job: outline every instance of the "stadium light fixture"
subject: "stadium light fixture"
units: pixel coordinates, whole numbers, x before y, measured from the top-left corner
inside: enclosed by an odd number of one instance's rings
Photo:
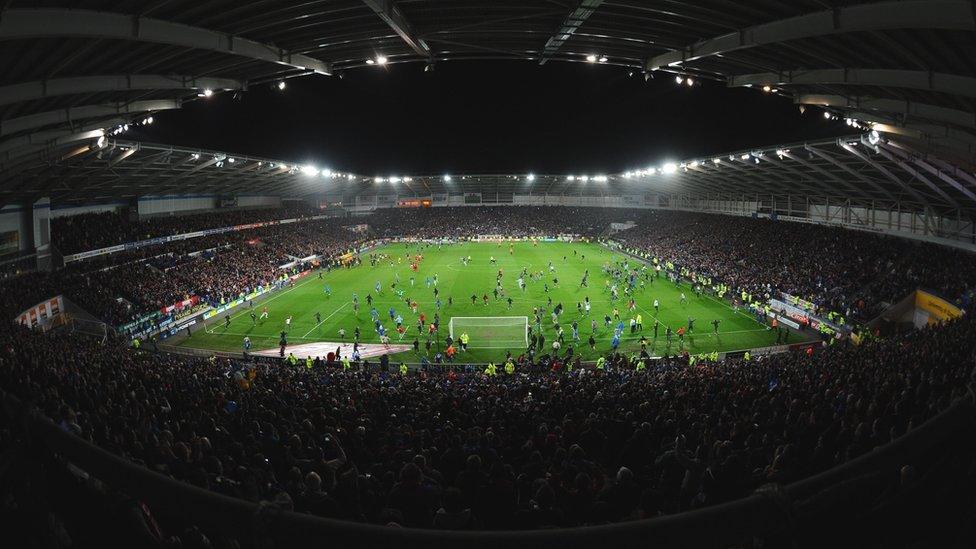
[[[721,159],[716,157],[715,159],[714,157],[712,161],[714,165],[715,163],[716,165],[721,163]]]
[[[672,162],[668,162],[663,165],[662,169],[662,173],[668,175],[673,174],[677,171],[678,167],[676,163]]]
[[[451,182],[452,179],[450,175],[444,175],[442,178],[443,182],[447,183]]]
[[[683,77],[679,75],[675,77],[675,82],[679,85],[683,84],[684,82],[684,81]]]
[[[594,54],[590,54],[586,56],[586,61],[590,63],[596,63],[598,59],[596,55]]]
[[[107,139],[106,138],[103,133],[103,135],[99,136],[96,142],[96,147],[100,149],[105,147],[107,143]]]
[[[365,60],[368,65],[373,65],[375,64],[375,60],[371,58]]]
[[[574,181],[575,181],[575,176],[571,175],[567,176],[566,180],[571,182]]]
[[[831,118],[831,114],[829,111],[825,111],[824,114],[824,118],[829,120]]]
[[[582,182],[588,182],[589,180],[589,176],[587,175],[582,175],[584,176],[580,176],[579,179]]]
[[[191,159],[194,160],[199,160],[200,156],[200,154],[198,153],[194,153],[191,155]]]
[[[382,183],[386,180],[382,177],[377,177],[373,179],[375,183]]]
[[[381,66],[385,65],[389,62],[387,57],[382,55],[378,55],[376,58],[376,63]]]
[[[872,130],[868,135],[868,140],[870,145],[874,146],[878,144],[881,140],[880,133],[876,130]]]
[[[202,96],[207,98],[211,97],[214,93],[212,89],[208,88],[207,88],[202,92]]]
[[[693,168],[697,168],[699,166],[700,162],[696,160],[693,161],[689,163],[689,167]]]
[[[401,178],[397,176],[390,176],[387,180],[391,183],[399,183],[401,180]]]
[[[598,59],[599,63],[606,63],[608,62],[608,58],[606,56],[602,56]]]
[[[689,87],[694,86],[694,81],[690,76],[688,79],[687,77],[686,83]]]
[[[355,176],[352,174],[348,174],[347,178],[348,178],[350,181],[355,179]]]
[[[277,84],[277,88],[280,90],[284,90],[286,87],[286,82],[283,80]]]
[[[319,171],[315,166],[311,165],[305,165],[301,167],[301,171],[304,175],[309,176],[313,176],[318,175]]]
[[[527,175],[527,179],[530,183],[531,182],[535,181],[535,175],[530,173],[530,174]]]
[[[608,177],[605,175],[597,175],[593,177],[593,181],[600,183],[605,183],[608,181]]]

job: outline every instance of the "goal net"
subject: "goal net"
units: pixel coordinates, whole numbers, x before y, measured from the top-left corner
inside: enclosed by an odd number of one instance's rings
[[[452,339],[457,339],[465,332],[469,337],[468,348],[501,348],[528,347],[528,316],[514,316],[512,317],[452,317],[449,323],[449,332]]]

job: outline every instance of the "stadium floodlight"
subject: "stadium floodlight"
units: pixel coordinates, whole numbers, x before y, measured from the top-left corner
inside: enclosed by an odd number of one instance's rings
[[[452,179],[450,175],[444,175],[442,178],[443,182],[449,183]]]
[[[237,162],[236,161],[236,159],[232,157],[227,159],[231,163]]]
[[[677,171],[678,167],[676,163],[672,162],[668,162],[663,165],[661,172],[668,175],[673,174]]]
[[[721,159],[717,157],[712,159],[713,164],[717,164],[716,165],[721,163]]]
[[[679,75],[675,77],[675,82],[679,85],[683,84],[684,82],[684,81],[683,77]]]
[[[593,181],[600,183],[604,183],[608,181],[608,177],[605,175],[597,175],[593,177]]]
[[[587,62],[592,63],[598,62],[597,61],[598,57],[594,54],[588,54],[586,58]]]
[[[582,182],[588,182],[589,178],[589,176],[587,175],[583,175],[579,177],[579,180]]]
[[[191,159],[194,160],[199,160],[200,156],[200,154],[198,153],[194,153],[191,155]]]
[[[414,181],[412,177],[403,177],[403,179],[402,180],[407,183]]]
[[[575,176],[571,175],[567,176],[566,180],[571,182],[574,181],[575,181]]]
[[[606,63],[608,62],[608,58],[605,56],[601,56],[598,61],[600,62],[598,63]]]
[[[397,183],[401,181],[401,178],[397,176],[390,176],[387,180],[391,183]]]
[[[376,63],[375,62],[374,59],[370,58],[365,60],[368,65],[372,65]]]
[[[829,111],[825,111],[824,113],[824,117],[825,119],[829,119],[831,118],[831,114]]]
[[[348,174],[347,178],[351,181],[351,180],[355,179],[355,176],[352,174]]]
[[[878,144],[881,140],[880,133],[876,130],[871,130],[868,135],[868,140],[870,145],[874,146]]]
[[[632,173],[630,171],[623,173],[623,177],[626,179],[630,179],[632,177]]]
[[[388,59],[387,57],[382,55],[378,55],[376,58],[376,63],[381,66],[382,66],[388,63]]]
[[[530,173],[530,174],[527,175],[527,179],[530,183],[531,182],[535,181],[535,175]]]
[[[697,168],[699,166],[700,162],[696,160],[693,161],[689,163],[689,167],[693,168]]]
[[[304,175],[309,176],[314,176],[319,173],[318,169],[312,165],[305,165],[301,167],[301,171]]]
[[[208,88],[205,88],[202,94],[203,97],[207,97],[207,98],[211,97],[214,93],[212,89]]]
[[[330,169],[324,168],[321,171],[321,175],[324,177],[333,177],[333,173]]]
[[[96,142],[96,147],[100,149],[105,147],[107,143],[107,140],[104,134],[99,136]]]
[[[277,84],[277,88],[280,90],[284,90],[286,87],[286,82],[283,80]]]
[[[695,82],[694,81],[690,76],[688,79],[687,77],[686,83],[689,87],[693,86]]]

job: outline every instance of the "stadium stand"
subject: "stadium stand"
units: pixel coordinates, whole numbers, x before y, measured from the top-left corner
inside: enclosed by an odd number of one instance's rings
[[[787,485],[853,459],[901,437],[967,395],[972,377],[976,324],[969,318],[859,347],[836,346],[814,356],[784,355],[689,368],[683,359],[656,361],[641,373],[612,356],[607,369],[552,372],[527,364],[527,375],[486,378],[479,373],[429,370],[401,377],[365,363],[360,371],[342,371],[337,363],[295,367],[132,351],[122,342],[33,333],[18,327],[3,328],[0,386],[34,405],[64,431],[92,442],[152,471],[225,495],[322,517],[424,528],[463,529],[530,529],[599,524],[660,516],[730,502],[767,483]],[[971,504],[974,466],[970,437],[965,459],[953,452],[933,461],[906,462],[903,471],[874,477],[870,515],[895,505],[902,513],[917,506],[906,500],[921,475],[938,477],[939,510]],[[887,540],[903,532],[919,540],[937,541],[939,533],[905,526],[883,534]],[[186,532],[196,524],[155,524],[155,509],[142,509],[157,530]],[[50,486],[37,495],[40,505],[53,505],[59,487]]]
[[[0,527],[4,548],[258,549],[336,546],[345,549],[976,548],[976,2],[974,0],[7,0],[0,5]],[[540,237],[552,250],[579,246],[593,263],[562,261],[584,269],[576,296],[604,256],[607,287],[629,276],[631,313],[636,258],[668,264],[672,315],[691,331],[699,313],[699,342],[719,340],[719,315],[737,342],[648,353],[632,318],[624,353],[617,350],[626,317],[607,346],[574,344],[500,354],[504,367],[464,359],[428,361],[438,325],[419,316],[416,296],[399,293],[389,314],[402,344],[391,346],[379,318],[367,344],[381,350],[360,361],[349,356],[285,357],[286,346],[359,345],[359,296],[332,300],[331,276],[386,308],[396,290],[389,280],[418,271],[422,253],[439,243],[415,241],[483,239],[504,255],[503,237]],[[818,331],[774,327],[773,297],[855,328]],[[506,319],[495,255],[466,272],[455,268],[442,286],[495,277],[495,300],[470,298],[486,315]],[[393,320],[406,305],[421,335],[427,325],[427,351],[420,364],[406,364],[401,320]],[[260,303],[307,284],[285,299],[306,304],[292,332],[291,304],[258,337]],[[543,71],[548,89],[519,76],[514,64]],[[362,262],[389,263],[389,277],[367,276]],[[512,124],[490,118],[490,106],[525,116]],[[343,314],[356,315],[356,343],[338,326]],[[616,287],[596,302],[616,315]],[[492,86],[527,96],[496,102]],[[563,305],[548,298],[554,333]],[[560,284],[539,270],[535,285]],[[459,117],[439,108],[460,99]],[[511,289],[512,245],[503,279]],[[226,337],[212,346],[180,345]]]

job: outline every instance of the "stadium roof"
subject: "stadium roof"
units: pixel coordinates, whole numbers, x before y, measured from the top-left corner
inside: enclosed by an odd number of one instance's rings
[[[976,218],[976,177],[933,155],[917,151],[908,144],[867,133],[834,140],[789,144],[672,162],[616,174],[500,174],[368,175],[343,173],[283,160],[106,138],[101,148],[84,146],[53,162],[38,162],[23,170],[14,189],[5,189],[7,200],[21,200],[33,196],[47,196],[61,205],[117,200],[157,194],[276,194],[287,197],[325,195],[352,205],[357,197],[428,197],[435,194],[483,193],[486,202],[510,203],[513,194],[602,196],[653,193],[676,197],[766,201],[773,197],[859,205],[907,211],[925,211],[953,217]]]
[[[50,164],[97,139],[100,133],[200,98],[205,90],[234,93],[296,77],[326,78],[348,70],[376,70],[380,64],[519,59],[539,63],[556,62],[602,63],[660,78],[751,87],[793,97],[798,104],[823,108],[837,116],[876,124],[875,129],[896,134],[921,152],[934,152],[971,171],[976,162],[976,16],[971,0],[763,0],[732,2],[725,0],[562,0],[300,0],[192,0],[119,1],[87,0],[7,0],[0,9],[0,175],[5,191],[20,179],[15,175],[40,158]]]

